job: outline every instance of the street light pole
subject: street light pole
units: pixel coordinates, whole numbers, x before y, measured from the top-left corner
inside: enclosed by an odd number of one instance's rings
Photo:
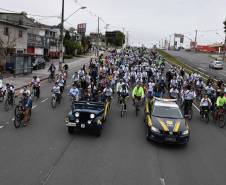
[[[97,56],[99,59],[99,49],[100,35],[100,26],[99,28],[100,24],[100,17],[98,17],[98,37],[97,41],[98,39],[97,46]]]
[[[60,40],[61,38],[60,43],[60,56],[59,67],[59,71],[62,71],[63,55],[64,51],[63,50],[63,39],[64,41],[63,37],[64,38],[63,34],[64,30],[64,0],[62,0],[62,12],[61,17],[60,32]]]

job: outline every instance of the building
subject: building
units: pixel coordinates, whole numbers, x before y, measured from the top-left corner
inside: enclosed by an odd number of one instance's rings
[[[0,65],[3,66],[5,65],[6,61],[6,56],[10,54],[22,54],[27,52],[27,27],[4,20],[0,20]]]
[[[225,48],[224,44],[220,43],[218,44],[217,42],[216,44],[204,45],[197,45],[197,46],[196,50],[200,52],[211,53],[224,53],[226,50],[226,46]]]
[[[29,18],[25,12],[17,13],[10,13],[0,12],[0,20],[3,20],[11,23],[16,25],[20,25],[26,27],[27,29],[27,50],[26,50],[28,54],[37,55],[49,56],[50,55],[55,57],[59,56],[59,34],[57,34],[59,29],[59,27],[54,27],[42,24],[38,22],[36,22],[33,18]]]

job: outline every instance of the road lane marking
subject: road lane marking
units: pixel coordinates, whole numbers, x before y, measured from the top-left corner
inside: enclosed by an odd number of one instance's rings
[[[161,185],[166,185],[165,180],[164,178],[160,178],[160,181]]]
[[[193,102],[193,105],[198,112],[200,112],[200,110]]]
[[[208,70],[201,68],[197,68],[199,69],[206,72]]]
[[[43,103],[49,99],[47,98],[41,101]]]
[[[34,109],[38,106],[36,105],[34,105],[32,108],[33,109]]]
[[[15,121],[15,118],[10,119],[13,121]]]
[[[2,126],[1,124],[0,129],[4,128],[3,124]]]

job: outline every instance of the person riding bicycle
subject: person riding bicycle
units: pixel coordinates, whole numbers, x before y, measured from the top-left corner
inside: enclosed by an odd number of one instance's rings
[[[121,78],[118,83],[116,85],[116,92],[118,96],[119,98],[120,96],[120,92],[122,87],[123,81]]]
[[[31,97],[26,94],[28,93],[24,93],[23,92],[21,101],[23,110],[24,118],[24,126],[27,126],[28,125],[29,117],[29,112],[31,111],[32,107],[32,101]]]
[[[9,103],[12,105],[13,104],[15,91],[14,86],[7,83],[5,89],[4,94],[7,95],[10,101]]]
[[[33,76],[32,82],[31,82],[33,90],[33,91],[37,92],[33,95],[36,96],[38,99],[40,96],[40,80],[37,76]]]
[[[68,64],[65,64],[63,67],[65,73],[67,74],[65,75],[67,79],[68,75],[68,71],[69,67]]]
[[[175,86],[171,88],[170,91],[170,98],[173,99],[178,99],[179,95],[179,92],[176,86]]]
[[[56,99],[59,103],[61,98],[61,93],[59,84],[56,82],[55,81],[55,85],[53,87],[51,91],[56,95]]]
[[[214,113],[215,120],[216,119],[218,119],[218,116],[221,110],[225,107],[226,103],[226,94],[225,94],[222,92],[220,92],[220,94],[217,99],[216,102],[216,109]]]
[[[212,103],[209,97],[208,98],[208,94],[205,94],[204,99],[203,97],[200,103],[200,114],[201,116],[206,109],[209,113],[209,111],[212,105]]]
[[[107,84],[107,87],[103,90],[103,94],[104,102],[108,101],[106,100],[111,101],[112,96],[113,92],[112,88],[111,88],[110,84]]]
[[[195,90],[192,90],[190,85],[187,86],[187,90],[185,90],[183,94],[184,98],[183,96],[184,102],[184,114],[185,116],[188,115],[189,107],[191,110],[192,106],[193,100],[196,96],[195,92],[193,91]]]
[[[135,106],[135,104],[136,99],[139,103],[144,97],[144,90],[142,86],[142,83],[140,82],[138,82],[137,86],[135,86],[132,92],[133,103]]]
[[[120,104],[124,103],[124,109],[126,112],[127,108],[126,103],[126,98],[129,97],[129,87],[127,83],[123,83],[122,86],[122,88],[120,90],[120,95],[121,99]]]
[[[50,72],[50,76],[53,80],[55,76],[55,74],[56,68],[54,64],[52,62],[48,70]]]
[[[74,83],[69,91],[69,96],[71,96],[73,100],[79,101],[77,100],[79,100],[80,92],[76,84]]]
[[[60,74],[56,82],[57,82],[60,87],[60,91],[62,95],[63,94],[65,82],[63,75],[64,74]]]

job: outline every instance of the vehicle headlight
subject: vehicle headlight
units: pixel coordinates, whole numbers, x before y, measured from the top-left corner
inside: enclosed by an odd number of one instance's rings
[[[77,120],[74,122],[79,123],[79,119],[75,119]]]
[[[151,127],[151,131],[152,131],[156,133],[160,133],[160,130],[157,128],[153,126]]]
[[[189,134],[189,130],[186,130],[182,132],[182,135],[188,135]]]
[[[90,118],[93,119],[95,118],[95,114],[90,114]]]
[[[79,112],[76,112],[75,115],[75,117],[79,117],[80,113],[79,115]]]
[[[87,123],[90,124],[93,122],[90,120],[89,119]]]
[[[69,118],[67,117],[65,117],[65,122],[68,123],[69,123]]]

